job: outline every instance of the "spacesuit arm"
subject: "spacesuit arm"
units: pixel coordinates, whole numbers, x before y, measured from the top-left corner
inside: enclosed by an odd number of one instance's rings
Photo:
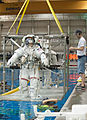
[[[47,59],[45,54],[43,50],[42,49],[38,47],[38,48],[35,49],[35,54],[37,58],[41,59],[41,63],[45,65],[46,67],[48,64],[48,59]]]
[[[8,66],[12,66],[13,64],[17,62],[18,58],[20,58],[23,54],[23,50],[24,49],[20,48],[16,50],[12,57],[8,60],[7,64]]]
[[[43,52],[41,55],[41,63],[45,65],[46,66],[48,66],[48,59],[47,59],[45,54]]]

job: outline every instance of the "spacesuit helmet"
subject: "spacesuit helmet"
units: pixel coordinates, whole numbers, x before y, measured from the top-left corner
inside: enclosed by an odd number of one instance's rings
[[[35,42],[35,36],[33,35],[27,35],[23,37],[22,42],[26,44],[26,45],[30,44],[34,44]]]

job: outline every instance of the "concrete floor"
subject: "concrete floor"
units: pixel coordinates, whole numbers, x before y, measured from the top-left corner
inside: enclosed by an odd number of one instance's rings
[[[75,88],[73,91],[73,92],[70,97],[65,104],[61,111],[65,111],[63,112],[67,111],[71,111],[72,109],[72,105],[79,104],[87,104],[87,82],[86,80],[86,84],[85,82],[86,86],[85,90],[77,89]],[[87,78],[85,79],[87,80]]]
[[[87,77],[85,81],[86,87],[86,89],[84,90],[74,88],[73,92],[72,93],[66,102],[61,110],[61,112],[71,112],[72,110],[72,105],[79,104],[79,105],[83,104],[87,104]],[[54,120],[66,120],[66,117],[58,117]]]

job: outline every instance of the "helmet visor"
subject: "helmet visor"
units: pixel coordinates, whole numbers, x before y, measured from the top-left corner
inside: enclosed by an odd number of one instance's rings
[[[25,43],[27,45],[31,43],[34,43],[34,40],[31,38],[26,38]]]

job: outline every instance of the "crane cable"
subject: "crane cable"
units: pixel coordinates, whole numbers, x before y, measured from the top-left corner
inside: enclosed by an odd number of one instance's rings
[[[48,1],[50,0],[46,0],[47,3],[53,16],[59,29],[62,34],[64,33],[59,21],[52,7],[50,2]]]
[[[8,36],[10,32],[17,20],[23,9],[26,4],[26,2],[29,0],[25,0],[25,1],[18,14],[10,28],[7,34]]]
[[[18,31],[19,29],[23,18],[27,8],[30,1],[31,0],[27,0],[27,2],[23,12],[19,23],[16,31],[16,34],[18,34]]]

